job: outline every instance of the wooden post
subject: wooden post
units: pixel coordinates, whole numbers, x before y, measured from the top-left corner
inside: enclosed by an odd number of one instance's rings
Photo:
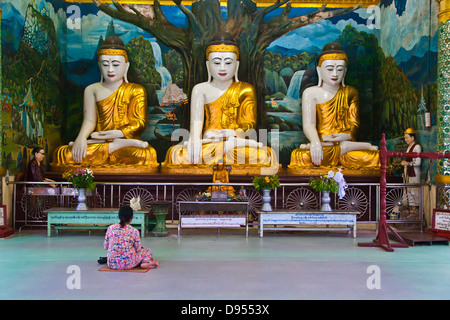
[[[358,243],[358,246],[365,247],[380,247],[389,252],[393,252],[394,251],[393,247],[405,248],[409,247],[405,241],[388,225],[386,217],[386,166],[388,155],[385,138],[385,134],[382,134],[382,138],[380,146],[380,215],[378,225],[378,233],[376,237],[372,243]],[[400,244],[390,244],[388,236],[388,229],[393,233],[400,242]]]

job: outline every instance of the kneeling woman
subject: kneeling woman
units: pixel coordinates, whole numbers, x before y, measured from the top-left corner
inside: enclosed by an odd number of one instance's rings
[[[139,265],[143,268],[154,268],[158,267],[158,260],[154,260],[150,249],[146,249],[141,246],[139,231],[130,225],[133,217],[133,209],[129,206],[122,206],[119,211],[119,215],[120,223],[109,226],[107,230],[104,242],[104,247],[107,251],[107,264],[112,269],[118,269],[120,270],[131,269]]]

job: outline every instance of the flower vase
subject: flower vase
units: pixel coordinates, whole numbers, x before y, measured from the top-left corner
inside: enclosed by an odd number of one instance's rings
[[[331,200],[330,196],[330,192],[322,191],[322,202],[321,211],[332,211],[332,207],[330,205]]]
[[[76,208],[76,210],[80,210],[80,211],[84,210],[88,210],[88,207],[86,203],[86,190],[85,188],[82,188],[78,189],[78,196],[77,201],[78,199],[78,204]]]
[[[271,190],[269,189],[263,189],[263,194],[262,198],[263,204],[261,208],[261,211],[272,211],[271,200],[271,196],[270,194]]]

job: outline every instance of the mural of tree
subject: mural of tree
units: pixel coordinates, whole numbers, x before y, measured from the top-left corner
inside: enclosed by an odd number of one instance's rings
[[[210,0],[194,1],[190,10],[178,0],[173,1],[188,19],[188,28],[176,27],[167,20],[161,8],[158,0],[154,0],[153,11],[147,6],[143,7],[135,5],[121,5],[116,0],[112,0],[114,7],[96,0],[92,0],[100,10],[114,18],[131,23],[154,35],[157,40],[169,47],[174,49],[181,55],[184,69],[184,90],[189,96],[194,85],[207,80],[207,73],[205,63],[205,53],[207,45],[218,31],[224,31],[230,33],[238,42],[240,53],[240,63],[239,78],[254,85],[258,95],[258,113],[257,126],[265,129],[264,90],[264,54],[268,46],[275,40],[291,31],[314,22],[351,12],[360,9],[361,5],[340,9],[327,10],[325,5],[314,12],[300,16],[288,18],[291,8],[290,0],[275,1],[272,5],[258,9],[256,3],[250,0],[227,0],[227,16],[226,20],[222,18],[220,0]],[[264,20],[268,14],[284,5],[282,12],[277,16],[267,21]],[[187,128],[189,121],[189,108],[184,108],[187,113],[181,126]]]
[[[387,137],[393,137],[402,136],[404,131],[408,128],[418,128],[417,113],[418,98],[415,90],[406,75],[402,72],[393,58],[390,56],[383,59],[380,75],[380,83],[378,95],[381,97],[382,109],[383,114],[381,123],[383,132],[385,132]]]
[[[147,100],[149,105],[160,105],[156,96],[156,89],[159,89],[159,83],[161,83],[161,77],[155,67],[155,60],[152,47],[150,42],[141,36],[140,37],[131,39],[129,43],[125,45],[128,51],[130,63],[130,68],[128,76],[128,80],[132,82],[137,82],[145,87],[147,94]]]

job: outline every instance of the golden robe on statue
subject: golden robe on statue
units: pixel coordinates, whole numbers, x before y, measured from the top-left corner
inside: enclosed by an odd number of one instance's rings
[[[209,130],[215,130],[230,129],[234,130],[241,129],[245,131],[256,128],[256,97],[253,86],[245,82],[240,81],[238,82],[233,82],[224,94],[214,102],[204,105],[204,117],[203,134]],[[202,165],[197,165],[197,167],[210,166],[219,162],[233,165],[233,172],[241,173],[238,168],[241,165],[245,167],[254,166],[255,168],[268,167],[276,165],[278,169],[278,161],[276,156],[270,147],[257,147],[249,146],[235,147],[227,150],[227,142],[221,141],[210,141],[202,143]],[[180,144],[171,147],[167,152],[165,161],[162,165],[162,171],[166,173],[168,168],[177,173],[184,173],[183,169],[177,171],[176,168],[183,164],[190,165],[187,148],[185,145]],[[256,144],[256,140],[251,142]],[[210,169],[206,172],[209,173]]]
[[[316,105],[317,132],[321,141],[323,136],[339,133],[349,133],[353,142],[359,127],[359,94],[356,88],[349,86],[341,86],[333,99],[326,102]],[[331,146],[323,146],[323,159],[321,163],[321,167],[342,167],[346,169],[356,169],[367,168],[375,170],[379,168],[379,150],[353,150],[341,155],[340,143],[336,142]],[[309,149],[304,149],[298,148],[293,151],[291,155],[291,162],[288,168],[293,169],[318,167],[312,163]]]
[[[146,128],[148,119],[147,114],[147,106],[145,89],[141,86],[137,84],[129,83],[124,82],[112,95],[105,99],[96,102],[98,117],[96,131],[117,130],[121,130],[126,139],[135,139],[140,140],[140,135]],[[74,166],[83,166],[92,168],[131,167],[131,171],[156,172],[158,167],[156,151],[150,145],[145,148],[133,147],[125,147],[117,150],[109,154],[109,142],[93,143],[88,142],[86,156],[81,163],[74,162],[72,155],[72,147],[67,145],[62,146],[55,150],[52,166],[56,170]]]

